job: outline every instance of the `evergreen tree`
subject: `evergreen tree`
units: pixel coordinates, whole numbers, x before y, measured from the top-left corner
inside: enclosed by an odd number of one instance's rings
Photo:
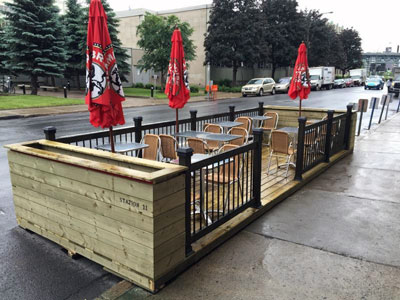
[[[8,70],[6,66],[6,62],[7,58],[5,54],[6,48],[7,50],[6,43],[6,42],[4,38],[4,29],[2,25],[0,25],[0,75],[3,75],[8,73]],[[0,16],[0,24],[3,24],[3,20]]]
[[[128,81],[127,77],[131,71],[131,67],[128,61],[130,57],[127,53],[127,49],[124,49],[120,40],[118,37],[118,33],[119,21],[116,17],[115,13],[109,4],[107,0],[103,0],[101,1],[107,16],[107,20],[110,37],[114,48],[114,53],[116,57],[120,77],[122,81]],[[86,52],[86,39],[88,20],[89,7],[86,7],[84,15],[84,20],[82,29],[85,33],[85,41],[83,46]],[[86,55],[84,55],[84,65],[86,65]],[[87,4],[90,5],[90,0],[86,0]]]
[[[181,31],[186,62],[190,61],[195,58],[195,47],[193,42],[190,38],[193,32],[193,30],[187,22],[181,22],[176,16],[172,15],[166,17],[162,17],[151,14],[146,14],[144,21],[137,27],[137,34],[139,38],[138,42],[138,46],[144,50],[144,54],[139,62],[139,66],[141,70],[153,70],[161,73],[161,84],[164,85],[169,63],[171,50],[171,38],[176,25],[178,26]]]
[[[204,44],[206,51],[206,59],[205,63],[209,63],[214,66],[223,66],[232,68],[232,84],[236,86],[236,77],[239,67],[244,66],[252,66],[259,58],[259,44],[260,33],[258,29],[258,25],[259,15],[255,0],[214,0],[207,33]]]
[[[7,49],[5,53],[7,58],[7,66],[13,73],[29,75],[31,79],[31,94],[36,95],[37,93],[39,76],[62,76],[65,68],[66,54],[64,47],[64,39],[65,34],[61,23],[59,19],[59,10],[54,4],[54,0],[15,0],[11,3],[6,3],[7,9],[5,13],[6,17],[6,21],[5,34],[4,38],[7,42]]]
[[[81,24],[85,24],[83,11],[81,6],[77,0],[67,0],[67,7],[66,14],[62,17],[62,21],[65,27],[66,34],[65,39],[65,46],[68,57],[65,72],[65,77],[69,79],[75,78],[77,83],[78,88],[80,88],[80,83],[79,76],[85,74],[86,52],[86,33]]]
[[[271,63],[272,69],[272,77],[274,77],[276,68],[289,66],[294,64],[297,56],[297,50],[302,40],[302,36],[297,33],[302,24],[301,16],[297,11],[298,4],[296,0],[263,0],[261,4],[261,26],[260,30],[261,38],[260,42],[262,46],[262,58],[266,61]]]

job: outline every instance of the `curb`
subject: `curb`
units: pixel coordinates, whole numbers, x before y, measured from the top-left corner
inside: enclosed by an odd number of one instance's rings
[[[87,112],[87,110],[83,110],[81,111],[72,111],[74,112],[68,111],[61,111],[53,113],[28,114],[24,114],[24,115],[19,114],[3,116],[0,115],[0,120],[10,120],[15,119],[28,118],[53,115],[67,114],[82,113]],[[158,104],[149,104],[138,106],[134,106],[126,107],[123,109],[137,108],[144,107],[148,107],[161,106],[168,105],[168,103],[162,103]],[[233,99],[237,99],[239,97],[234,97],[230,98],[221,98],[216,101],[221,101]],[[206,99],[202,100],[201,100],[193,102],[193,103],[214,102]],[[1,110],[0,113],[1,115]]]

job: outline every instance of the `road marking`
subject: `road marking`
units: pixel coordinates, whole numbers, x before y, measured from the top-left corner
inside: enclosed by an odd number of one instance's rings
[[[4,211],[0,209],[0,215],[5,215],[5,212]]]

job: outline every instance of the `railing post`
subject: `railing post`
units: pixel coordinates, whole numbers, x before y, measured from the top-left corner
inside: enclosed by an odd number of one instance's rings
[[[192,131],[196,131],[197,115],[197,110],[190,110],[191,124],[191,129]]]
[[[326,131],[325,146],[325,152],[324,150],[325,156],[325,162],[327,162],[328,163],[330,159],[331,145],[332,134],[333,118],[334,111],[332,110],[328,110],[328,115]]]
[[[235,119],[235,106],[229,106],[229,119],[230,121],[234,121]]]
[[[258,110],[258,114],[259,116],[263,116],[264,112],[264,102],[258,102],[259,105]]]
[[[50,127],[46,127],[42,130],[44,130],[45,138],[46,140],[55,141],[56,139],[56,127],[52,126],[48,126]]]
[[[177,152],[179,159],[179,165],[186,166],[187,168],[185,175],[185,229],[186,233],[185,242],[185,251],[187,256],[193,252],[191,245],[191,240],[192,242],[191,235],[191,173],[190,169],[191,163],[191,158],[193,154],[193,148],[183,147],[185,148],[178,148]]]
[[[349,150],[350,148],[350,131],[351,127],[352,111],[352,105],[347,105],[346,123],[345,126],[345,150]]]
[[[261,206],[261,183],[262,161],[262,148],[263,130],[259,128],[254,128],[253,131],[254,140],[255,146],[253,160],[253,189],[254,205],[253,207],[257,208]]]
[[[143,118],[140,116],[136,117],[134,117],[134,120],[133,118],[135,129],[134,127],[135,135],[135,141],[136,143],[140,143],[142,139],[142,124]]]
[[[299,126],[298,133],[297,152],[296,163],[295,180],[297,180],[301,181],[302,179],[303,167],[304,153],[304,149],[305,129],[307,117],[300,117],[298,118]]]

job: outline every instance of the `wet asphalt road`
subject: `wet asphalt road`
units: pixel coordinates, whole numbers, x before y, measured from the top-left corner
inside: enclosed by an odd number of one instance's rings
[[[104,271],[101,267],[85,259],[73,260],[66,256],[60,247],[34,234],[30,234],[18,227],[16,223],[13,209],[12,194],[6,155],[6,150],[0,147],[0,258],[0,299],[90,299],[97,296],[120,280]],[[44,138],[42,128],[51,125],[57,127],[57,136],[75,134],[97,130],[88,123],[88,113],[71,114],[0,121],[0,146],[13,143]],[[235,105],[238,110],[257,106],[259,101],[263,101],[265,105],[298,106],[298,101],[291,101],[286,94],[270,96],[241,98],[221,101],[189,103],[180,113],[181,118],[188,118],[190,110],[198,109],[198,116],[228,111],[228,105]],[[328,91],[312,92],[309,99],[303,102],[303,107],[312,107],[336,109],[345,109],[348,102],[356,102],[361,98],[369,99],[374,96],[380,97],[384,91],[366,91],[362,88],[357,87]],[[175,119],[174,111],[167,106],[125,109],[125,116],[128,125],[133,124],[132,117],[142,115],[145,123]],[[397,108],[397,98],[391,105],[391,109]],[[367,125],[368,112],[363,123]],[[379,117],[379,113],[375,113],[375,118]]]

